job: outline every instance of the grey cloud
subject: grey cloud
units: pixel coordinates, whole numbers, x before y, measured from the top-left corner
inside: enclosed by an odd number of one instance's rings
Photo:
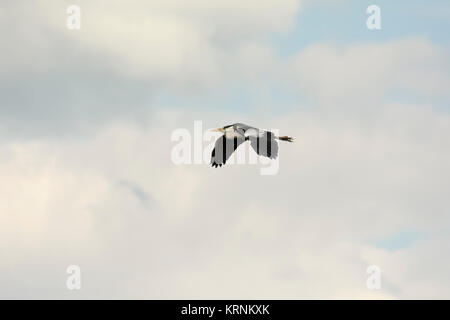
[[[118,183],[119,186],[123,187],[128,190],[140,200],[144,206],[150,208],[155,206],[155,201],[151,195],[146,191],[137,183],[132,181],[126,180],[119,180]]]
[[[449,117],[427,103],[394,103],[385,97],[391,86],[401,85],[433,97],[444,92],[447,72],[439,49],[427,41],[413,41],[346,48],[343,53],[332,46],[313,46],[291,61],[277,61],[269,46],[256,44],[229,51],[233,43],[224,31],[209,39],[210,34],[196,33],[198,25],[181,25],[198,41],[167,58],[135,51],[135,38],[123,45],[124,35],[99,29],[89,39],[80,34],[65,35],[59,28],[61,8],[22,5],[16,16],[42,13],[50,24],[20,31],[14,46],[25,48],[33,42],[32,50],[9,56],[1,80],[1,131],[7,133],[0,146],[0,193],[5,200],[0,202],[0,298],[406,298],[450,297],[448,271],[450,267],[448,202],[450,149]],[[279,129],[296,138],[295,144],[281,146],[279,175],[261,177],[257,166],[229,166],[214,171],[206,165],[175,166],[170,159],[172,129],[191,126],[199,118],[212,127],[238,121]],[[160,93],[200,95],[219,84],[235,83],[235,79],[267,83],[266,73],[279,80],[285,78],[313,98],[311,109],[299,104],[287,111],[275,104],[268,112],[247,112],[181,104],[168,111],[153,100]],[[390,251],[371,246],[368,240],[384,238],[408,228],[433,235],[400,250]],[[251,25],[239,43],[274,27],[278,31],[297,9],[293,0],[291,9],[272,18],[270,6],[261,6],[262,26]],[[369,292],[365,287],[367,265],[379,264],[388,285],[380,292]],[[65,268],[72,263],[82,267],[82,290],[76,293],[65,289]],[[358,66],[364,66],[371,49],[387,54],[373,68],[368,81],[360,81]],[[406,54],[416,63],[391,83],[391,65]],[[225,1],[221,4],[244,24],[242,1]],[[210,1],[199,1],[183,22],[209,11]],[[327,73],[326,65],[342,71],[346,79]],[[220,21],[222,30],[235,21],[222,17]],[[186,51],[197,60],[176,60]],[[420,64],[424,57],[436,58],[434,64]],[[170,39],[162,44],[163,50],[178,43]],[[174,24],[173,35],[179,35],[180,25]],[[422,83],[421,75],[436,74]],[[95,45],[104,34],[108,40]],[[383,84],[374,91],[373,81]],[[363,103],[368,92],[371,102]],[[116,18],[106,15],[104,21]]]

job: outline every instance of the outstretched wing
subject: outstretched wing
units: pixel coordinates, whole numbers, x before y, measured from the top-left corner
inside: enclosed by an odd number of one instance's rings
[[[212,152],[211,161],[211,166],[216,167],[224,165],[231,155],[238,147],[241,144],[245,141],[245,137],[236,137],[233,139],[227,139],[224,135],[216,140],[215,146]]]
[[[275,137],[273,133],[269,131],[259,131],[259,135],[253,135],[248,137],[251,143],[252,147],[258,155],[264,156],[273,159],[277,158],[278,154],[278,143],[275,139]]]

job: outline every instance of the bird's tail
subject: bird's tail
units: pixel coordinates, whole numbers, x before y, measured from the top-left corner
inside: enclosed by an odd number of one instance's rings
[[[293,137],[285,136],[281,136],[276,138],[279,139],[277,140],[284,141],[293,142],[294,138],[293,140]]]

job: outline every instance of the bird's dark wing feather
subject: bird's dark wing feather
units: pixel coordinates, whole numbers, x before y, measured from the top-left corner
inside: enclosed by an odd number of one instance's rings
[[[217,139],[211,157],[211,166],[216,167],[224,165],[231,155],[238,147],[241,144],[245,141],[244,137],[241,138],[227,139],[224,135]]]
[[[264,156],[273,159],[277,158],[278,154],[278,143],[275,139],[274,133],[268,131],[264,131],[257,137],[253,136],[249,137],[250,142],[252,147],[258,155]]]

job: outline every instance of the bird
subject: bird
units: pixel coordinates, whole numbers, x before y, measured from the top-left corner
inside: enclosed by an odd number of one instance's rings
[[[276,140],[291,142],[293,142],[293,138],[289,136],[275,136],[272,132],[263,130],[241,123],[234,123],[236,124],[227,125],[221,128],[213,129],[210,131],[223,133],[223,135],[216,140],[214,148],[211,155],[211,166],[216,168],[224,165],[234,151],[244,142],[249,141],[251,146],[258,155],[267,157],[274,160],[278,155],[278,144]]]

